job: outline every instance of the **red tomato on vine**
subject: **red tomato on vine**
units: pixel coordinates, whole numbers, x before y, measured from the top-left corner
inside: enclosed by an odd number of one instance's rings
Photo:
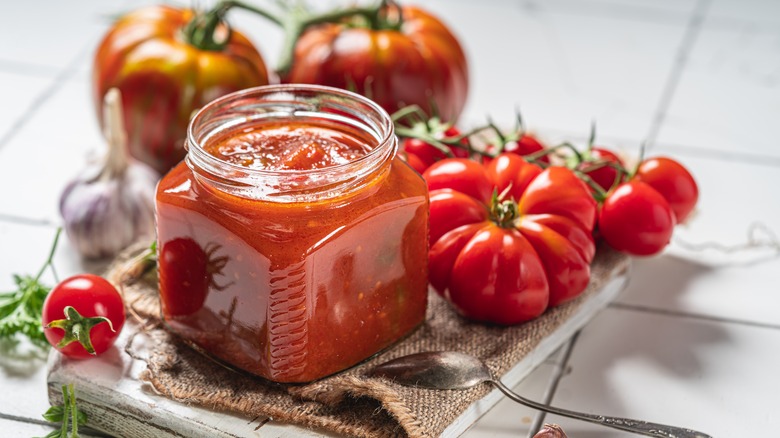
[[[675,160],[667,157],[647,158],[639,164],[636,174],[636,178],[652,187],[666,199],[675,216],[676,223],[682,223],[690,216],[698,200],[698,185],[689,171],[681,164]]]
[[[670,241],[675,223],[674,215],[667,201],[660,193],[644,182],[635,179],[620,185],[613,192],[608,195],[601,208],[599,216],[599,232],[606,242],[615,249],[634,255],[646,256],[656,254],[663,250]]]

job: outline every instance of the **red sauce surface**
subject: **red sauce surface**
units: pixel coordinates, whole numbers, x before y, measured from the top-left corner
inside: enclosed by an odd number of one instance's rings
[[[348,368],[396,342],[424,320],[427,297],[427,190],[420,176],[397,158],[388,163],[389,171],[351,195],[314,202],[280,203],[233,196],[200,183],[182,162],[160,181],[157,194],[157,211],[160,291],[164,318],[170,328],[211,355],[234,366],[276,382],[309,382]],[[363,155],[374,147],[373,139],[345,129],[314,123],[289,126],[270,125],[226,133],[204,148],[213,155],[242,166],[271,169],[304,169],[328,166]]]
[[[350,162],[372,150],[371,138],[362,138],[348,131],[331,126],[314,126],[298,124],[266,124],[254,126],[224,135],[211,142],[205,149],[208,153],[224,161],[252,169],[279,170],[294,170],[317,169]]]

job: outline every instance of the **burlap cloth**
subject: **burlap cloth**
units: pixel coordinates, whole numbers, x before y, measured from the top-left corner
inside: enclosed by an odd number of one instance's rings
[[[129,251],[110,267],[107,278],[122,288],[130,312],[141,319],[151,343],[147,343],[143,352],[133,351],[132,343],[127,352],[145,360],[148,368],[140,376],[162,395],[177,401],[220,411],[228,411],[252,418],[269,417],[275,420],[347,436],[366,437],[436,437],[473,403],[487,394],[491,388],[487,383],[468,390],[445,391],[420,389],[400,386],[384,379],[368,377],[364,373],[375,364],[415,352],[453,350],[469,353],[483,360],[496,375],[502,375],[532,351],[537,344],[564,322],[609,279],[625,271],[628,266],[628,257],[607,248],[600,248],[592,267],[592,277],[588,289],[576,300],[548,311],[536,320],[514,327],[498,327],[469,322],[459,316],[435,292],[431,294],[425,323],[403,341],[365,362],[347,371],[311,384],[292,386],[275,385],[228,369],[203,356],[163,329],[160,323],[155,272],[130,282],[126,278],[127,261],[132,255]]]

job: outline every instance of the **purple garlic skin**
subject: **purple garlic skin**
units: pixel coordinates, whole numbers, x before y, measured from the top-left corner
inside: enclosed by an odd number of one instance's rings
[[[159,178],[158,174],[149,167],[139,162],[132,162],[119,174],[107,176],[100,166],[89,169],[81,176],[67,185],[60,198],[60,212],[63,219],[65,230],[71,242],[83,257],[93,259],[112,257],[130,244],[142,238],[152,239],[154,235],[154,201],[156,185]]]

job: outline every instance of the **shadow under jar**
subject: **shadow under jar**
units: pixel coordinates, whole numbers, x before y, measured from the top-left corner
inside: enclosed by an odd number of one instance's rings
[[[160,296],[164,320],[169,328],[202,351],[230,365],[275,382],[309,382],[349,368],[398,341],[424,321],[427,298],[428,197],[424,180],[396,155],[397,143],[391,119],[378,105],[356,94],[328,87],[283,85],[254,88],[226,96],[207,105],[192,120],[188,131],[188,157],[160,181],[156,196]]]

